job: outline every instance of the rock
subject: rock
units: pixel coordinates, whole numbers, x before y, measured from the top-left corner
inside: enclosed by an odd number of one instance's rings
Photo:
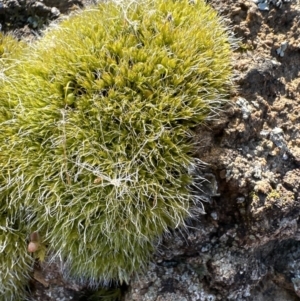
[[[32,27],[32,28],[39,31],[44,26],[48,24],[50,20],[58,18],[61,13],[65,14],[73,10],[78,8],[83,7],[83,1],[77,0],[43,0],[39,1],[35,0],[2,0],[0,3],[0,20],[3,24],[3,28],[6,32],[6,30],[15,30],[15,29],[26,25],[26,20]]]

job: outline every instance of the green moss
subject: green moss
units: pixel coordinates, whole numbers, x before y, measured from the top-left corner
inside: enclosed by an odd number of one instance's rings
[[[21,203],[17,210],[9,206],[9,191],[2,186],[8,181],[6,170],[0,170],[0,189],[1,193],[0,214],[0,300],[6,301],[13,300],[13,301],[24,300],[23,298],[26,294],[25,287],[28,282],[30,272],[33,262],[27,251],[27,241],[26,243],[27,230],[24,224],[24,209]],[[19,62],[19,59],[23,54],[26,47],[25,43],[18,41],[11,36],[0,33],[0,90],[10,82],[9,75]],[[9,122],[13,117],[12,107],[9,98],[4,92],[1,96],[0,117],[1,126],[4,122]],[[10,136],[7,130],[1,137],[1,144],[6,143],[10,140]],[[2,164],[8,157],[1,154],[0,158]]]
[[[11,301],[25,300],[22,298],[26,296],[25,287],[29,278],[29,273],[33,263],[31,258],[27,252],[26,233],[20,222],[10,219],[8,213],[1,212],[0,227],[0,280],[0,300]]]
[[[241,52],[245,52],[254,50],[253,46],[246,43],[241,42],[243,41],[238,41],[238,45],[237,43],[238,48],[237,50]]]
[[[255,203],[259,202],[260,199],[257,193],[253,191],[250,193],[251,200],[252,199]]]
[[[15,67],[20,61],[20,58],[24,53],[27,46],[24,42],[18,41],[10,35],[5,35],[0,32],[0,88],[1,90],[4,86],[8,87],[8,81],[10,81],[9,76],[10,72],[14,72],[16,70],[12,71]],[[17,104],[16,101],[13,105],[4,92],[1,98],[0,115],[0,123],[4,121],[8,120],[12,118],[12,113],[10,110],[13,106]],[[11,90],[15,89],[11,85]]]
[[[9,199],[6,204],[11,208],[12,216],[17,219],[21,211],[26,208],[26,225],[28,233],[38,231],[42,234],[49,249],[64,258],[71,274],[93,286],[102,281],[128,282],[130,275],[146,265],[152,253],[154,240],[164,232],[184,224],[184,219],[190,216],[189,208],[196,200],[188,188],[193,179],[189,171],[195,166],[190,139],[191,129],[215,113],[226,100],[232,70],[230,62],[231,47],[227,29],[214,11],[202,1],[195,5],[176,1],[149,0],[139,4],[126,2],[119,4],[108,2],[87,10],[62,22],[57,28],[51,30],[25,54],[19,64],[10,72],[9,79],[3,83],[0,99],[11,114],[0,116],[2,130],[0,134],[1,156],[0,164],[2,187]]]
[[[281,197],[281,195],[279,191],[275,189],[274,189],[270,192],[269,192],[266,198],[268,200],[276,199],[280,199]]]
[[[2,33],[0,33],[0,59],[1,65],[6,60],[10,60],[15,59],[20,56],[23,51],[24,51],[25,43],[18,41],[13,37],[9,35],[5,35]]]

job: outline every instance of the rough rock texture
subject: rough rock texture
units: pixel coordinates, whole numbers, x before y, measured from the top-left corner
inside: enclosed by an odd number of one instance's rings
[[[21,39],[30,41],[41,35],[43,30],[48,26],[51,21],[56,20],[65,15],[89,5],[96,4],[98,0],[39,0],[41,1],[33,0],[0,0],[0,30],[13,32],[14,35]]]
[[[247,301],[289,301],[300,300],[300,223],[299,219],[300,199],[300,32],[300,1],[266,1],[267,6],[260,1],[244,0],[210,0],[211,4],[227,19],[235,34],[240,40],[239,47],[234,53],[233,60],[236,86],[231,95],[231,104],[213,121],[196,129],[197,157],[208,164],[201,172],[213,184],[205,188],[207,201],[204,205],[207,214],[199,216],[198,221],[189,221],[189,231],[177,231],[165,237],[147,271],[133,278],[123,297],[123,301],[211,301],[224,300]],[[32,23],[43,18],[55,18],[53,6],[62,14],[94,1],[22,1],[0,1],[0,16],[5,30],[14,29],[20,37],[39,35],[39,27]],[[79,300],[80,292],[85,289],[62,277],[58,263],[41,266],[34,274],[32,300]]]

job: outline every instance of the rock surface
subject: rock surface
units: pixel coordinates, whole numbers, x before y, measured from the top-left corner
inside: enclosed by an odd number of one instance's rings
[[[210,0],[211,5],[227,20],[239,41],[239,47],[234,53],[233,59],[236,87],[231,94],[231,102],[217,118],[206,125],[195,130],[195,142],[197,146],[197,157],[208,165],[201,172],[215,184],[210,190],[215,192],[205,196],[208,202],[204,204],[206,215],[199,216],[198,220],[189,222],[189,231],[176,231],[165,237],[147,271],[133,278],[123,297],[123,301],[211,301],[224,300],[247,301],[300,301],[300,230],[299,226],[300,192],[300,7],[299,1],[264,1],[240,0]],[[0,22],[5,30],[14,30],[17,35],[27,38],[38,35],[48,19],[55,19],[60,15],[89,4],[94,1],[48,0],[40,1],[2,0],[0,4]],[[79,300],[85,289],[62,276],[58,262],[38,267],[34,275],[32,300]]]

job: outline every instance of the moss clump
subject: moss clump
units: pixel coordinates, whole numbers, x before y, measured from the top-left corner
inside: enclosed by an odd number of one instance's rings
[[[190,129],[202,122],[223,103],[229,87],[231,74],[229,37],[226,28],[215,12],[201,0],[194,6],[185,1],[147,0],[139,3],[115,2],[102,3],[64,21],[56,28],[49,31],[33,47],[9,75],[9,80],[4,82],[0,98],[11,113],[1,125],[2,130],[0,135],[1,155],[0,165],[2,186],[8,199],[7,204],[17,218],[20,211],[26,208],[26,221],[28,232],[39,231],[51,250],[66,260],[70,273],[92,285],[104,281],[127,282],[131,274],[146,265],[153,248],[153,241],[165,231],[183,224],[195,199],[188,189],[193,180],[189,171],[195,164],[189,139]]]

